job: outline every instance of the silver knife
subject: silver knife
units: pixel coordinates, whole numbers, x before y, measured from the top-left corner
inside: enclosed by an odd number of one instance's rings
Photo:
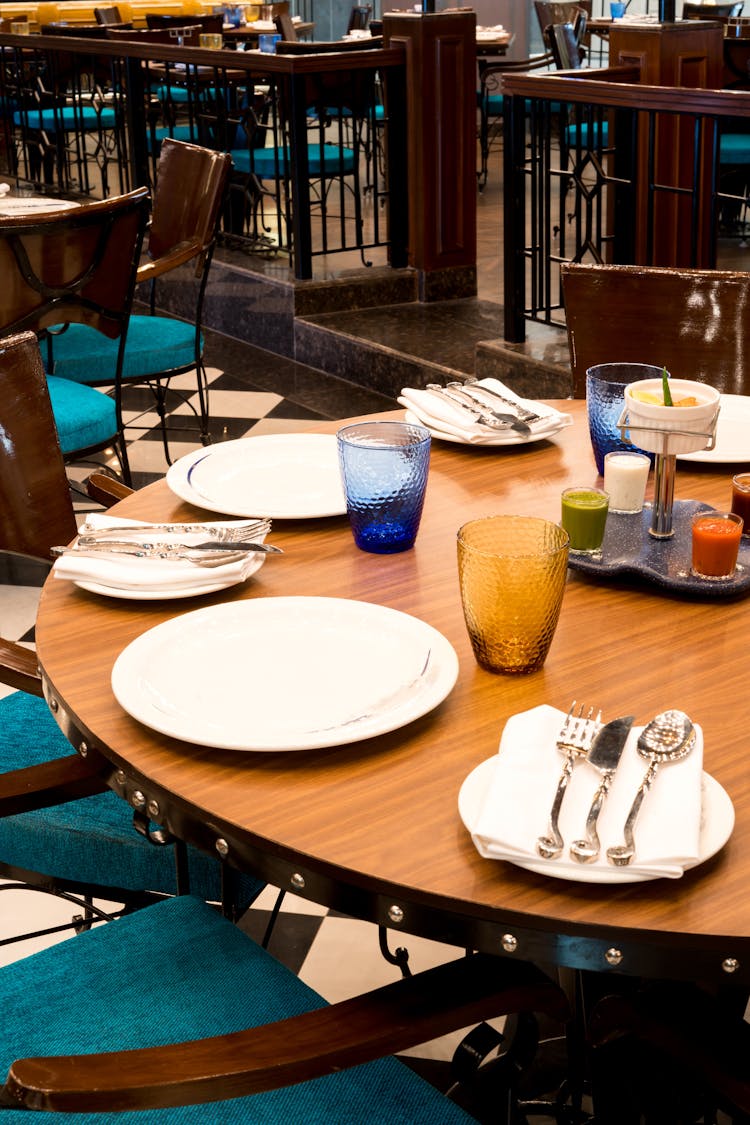
[[[78,556],[95,557],[108,554],[145,558],[170,559],[184,559],[201,562],[216,559],[220,561],[230,561],[232,554],[239,558],[250,553],[275,554],[283,553],[282,549],[266,543],[250,542],[206,542],[193,545],[169,543],[162,543],[108,540],[100,540],[82,545],[79,539],[79,545],[74,547],[62,546],[52,546],[51,553],[55,558],[67,554],[73,554]]]
[[[586,821],[585,838],[576,840],[571,844],[570,853],[573,858],[582,863],[593,862],[600,853],[600,843],[597,831],[597,824],[600,813],[618,766],[635,716],[623,716],[609,722],[599,731],[585,760],[602,773],[602,779],[591,804]]]
[[[141,541],[133,539],[104,539],[79,535],[77,543],[80,548],[105,552],[114,549],[126,550],[135,553],[167,557],[183,551],[232,551],[236,552],[249,551],[272,554],[283,553],[281,549],[265,542],[251,541],[209,540],[198,543]],[[59,548],[53,548],[58,553]]]
[[[514,414],[497,412],[488,407],[483,408],[469,395],[462,391],[455,388],[451,389],[435,384],[429,384],[423,389],[442,398],[446,398],[460,406],[477,422],[494,429],[513,430],[528,437],[531,433],[529,425],[521,420]]]

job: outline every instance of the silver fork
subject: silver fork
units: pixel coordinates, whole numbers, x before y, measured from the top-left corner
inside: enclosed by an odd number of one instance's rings
[[[601,710],[594,716],[593,706],[586,711],[582,704],[576,713],[577,704],[574,700],[556,739],[556,746],[564,755],[564,763],[550,813],[548,835],[538,837],[536,844],[537,852],[545,859],[554,859],[559,857],[564,847],[564,841],[559,829],[559,817],[564,796],[576,761],[587,754],[601,725]]]
[[[85,523],[79,528],[79,536],[85,540],[105,540],[112,537],[120,537],[122,532],[132,531],[143,533],[203,534],[208,538],[221,542],[242,542],[253,536],[267,533],[271,527],[271,519],[263,518],[228,527],[220,525],[179,523],[165,524],[120,524],[116,527],[106,528],[93,528]]]
[[[515,411],[521,420],[530,423],[541,420],[540,415],[524,407],[517,401],[504,396],[492,388],[486,386],[481,384],[475,379],[469,379],[465,383],[457,384],[466,390],[470,388],[476,393],[488,396],[496,401],[501,402]],[[447,384],[451,386],[455,384]]]

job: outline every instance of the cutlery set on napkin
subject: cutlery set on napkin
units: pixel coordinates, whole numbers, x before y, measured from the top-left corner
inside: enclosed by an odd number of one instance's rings
[[[572,417],[537,401],[524,399],[495,378],[453,382],[446,385],[430,384],[423,388],[403,388],[398,400],[416,420],[426,426],[436,438],[470,444],[518,444],[547,437],[572,423]]]
[[[266,554],[281,553],[279,549],[263,543],[271,525],[269,520],[250,520],[215,523],[157,525],[92,513],[80,529],[78,538],[73,546],[52,548],[57,557],[53,572],[56,577],[73,581],[82,587],[117,596],[191,596],[224,588],[244,581],[261,566]]]
[[[470,832],[481,855],[539,869],[548,866],[552,875],[575,880],[617,882],[619,871],[625,876],[680,878],[686,869],[699,862],[702,804],[703,732],[680,712],[666,712],[644,728],[632,726],[631,715],[597,726],[586,752],[561,754],[560,735],[567,717],[555,708],[544,705],[511,717],[504,728],[493,774]],[[560,848],[551,846],[557,835]],[[671,763],[658,770],[659,761]]]

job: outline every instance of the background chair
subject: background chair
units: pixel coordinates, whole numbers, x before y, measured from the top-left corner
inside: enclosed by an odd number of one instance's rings
[[[170,462],[165,399],[171,378],[195,369],[198,398],[197,414],[202,442],[209,442],[209,411],[207,385],[203,360],[202,311],[219,221],[228,190],[232,163],[230,155],[165,137],[161,145],[152,215],[147,238],[146,259],[137,271],[137,282],[150,285],[150,312],[131,314],[123,358],[120,365],[117,341],[107,339],[85,324],[75,325],[54,341],[54,375],[77,385],[146,384],[152,388],[161,423],[165,454]],[[185,320],[157,312],[157,280],[187,263],[193,263],[195,280],[191,319]],[[187,308],[190,293],[182,302]]]
[[[587,21],[592,17],[592,0],[534,0],[534,6],[541,33],[544,39],[547,27],[569,23],[575,28],[576,41],[581,51],[581,59],[586,58],[586,49],[589,44],[589,37],[587,29]]]
[[[227,912],[241,912],[263,886],[258,881],[224,871],[224,886],[219,862],[181,845],[160,844],[157,828],[151,825],[148,838],[134,829],[132,810],[99,781],[77,779],[81,760],[58,728],[44,699],[35,655],[29,649],[0,638],[0,683],[22,689],[0,700],[0,789],[8,772],[47,763],[58,786],[70,785],[69,802],[0,818],[0,877],[20,882],[22,886],[66,898],[81,906],[84,919],[94,918],[91,901],[95,897],[122,904],[127,911],[187,889],[210,901],[224,901]],[[0,523],[0,548],[49,560],[51,545],[68,543],[76,534],[76,524],[36,336],[31,332],[0,339]],[[130,490],[97,476],[98,497],[111,503]]]
[[[372,5],[353,5],[351,10],[347,27],[347,34],[357,30],[366,30],[369,26],[372,15]]]
[[[0,331],[4,335],[32,328],[44,342],[50,376],[48,385],[62,451],[67,461],[77,460],[112,446],[116,449],[127,484],[131,481],[123,430],[120,376],[142,242],[148,217],[149,199],[147,188],[139,188],[129,194],[67,210],[38,214],[33,218],[0,218]],[[54,377],[54,342],[65,337],[67,325],[84,324],[94,337],[108,340],[113,358],[110,381],[115,387],[114,400],[96,389]]]
[[[0,999],[4,1013],[0,1071],[11,1071],[0,1096],[4,1105],[83,1113],[81,1123],[113,1118],[113,1109],[148,1111],[117,1116],[126,1125],[148,1118],[149,1125],[280,1122],[366,1122],[370,1125],[468,1125],[476,1121],[397,1060],[382,1056],[522,1006],[565,1020],[568,1006],[559,988],[532,966],[508,958],[471,955],[332,1007],[237,929],[194,898],[184,897],[156,905],[0,970]],[[26,1109],[4,1108],[9,1125],[27,1121]],[[138,1054],[64,1056],[65,1052],[121,1051],[131,1048]],[[75,1023],[71,1029],[71,981],[76,987]]]
[[[702,3],[685,0],[682,11],[682,19],[707,20],[733,18],[741,16],[744,5],[744,1],[724,3]]]
[[[750,381],[744,358],[750,353],[750,274],[740,272],[581,264],[563,264],[561,271],[573,381],[573,397],[585,397],[585,377],[587,368],[603,362],[643,362],[664,365],[673,376],[706,382],[724,393],[750,394]]]
[[[124,25],[119,8],[116,5],[111,7],[104,7],[94,8],[94,15],[98,24],[103,25]]]
[[[151,30],[164,29],[173,29],[184,27],[200,26],[202,33],[221,34],[223,25],[223,14],[196,15],[184,16],[153,13],[146,13],[145,17],[147,28]]]
[[[282,41],[289,42],[298,42],[298,37],[297,32],[293,21],[288,11],[278,13],[272,18],[277,32],[281,35]]]
[[[480,116],[479,132],[480,154],[480,168],[477,174],[479,192],[483,190],[487,181],[490,150],[494,140],[501,135],[504,104],[504,96],[501,92],[503,74],[522,73],[538,69],[550,69],[555,65],[554,55],[548,50],[542,54],[519,60],[502,60],[490,63],[479,62],[479,86],[477,97]]]

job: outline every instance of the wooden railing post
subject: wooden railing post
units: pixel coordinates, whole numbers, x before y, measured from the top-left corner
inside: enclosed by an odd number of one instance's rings
[[[476,14],[469,9],[436,14],[407,12],[383,14],[383,27],[385,46],[403,44],[406,50],[407,88],[405,112],[409,130],[408,163],[409,205],[409,264],[419,272],[419,299],[425,301],[476,295]],[[389,117],[400,107],[390,106]]]

